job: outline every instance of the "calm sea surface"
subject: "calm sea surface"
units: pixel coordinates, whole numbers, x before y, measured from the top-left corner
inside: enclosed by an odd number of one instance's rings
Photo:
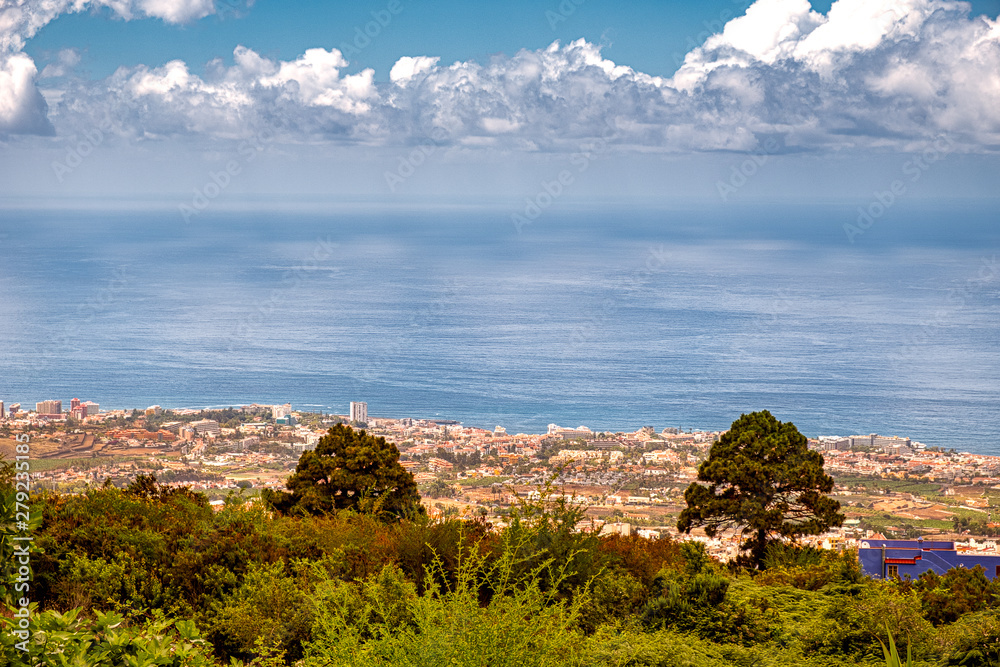
[[[95,400],[105,408],[213,406],[291,402],[294,408],[345,413],[351,400],[367,400],[371,416],[451,417],[469,425],[539,433],[549,424],[629,431],[642,426],[723,429],[743,412],[767,408],[808,435],[899,434],[925,443],[1000,455],[1000,230],[993,207],[939,202],[896,208],[849,244],[842,225],[856,219],[856,204],[657,210],[611,207],[546,213],[517,233],[508,209],[460,208],[382,212],[201,214],[186,226],[177,213],[0,212],[0,400],[30,405],[48,398]]]

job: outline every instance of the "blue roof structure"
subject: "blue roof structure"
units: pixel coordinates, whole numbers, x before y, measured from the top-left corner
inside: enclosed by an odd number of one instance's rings
[[[924,572],[931,570],[940,575],[955,567],[962,567],[972,569],[978,565],[984,568],[986,577],[991,580],[1000,575],[1000,555],[957,551],[953,541],[907,540],[863,540],[859,550],[859,558],[863,572],[872,578],[885,579],[898,577],[916,579]]]

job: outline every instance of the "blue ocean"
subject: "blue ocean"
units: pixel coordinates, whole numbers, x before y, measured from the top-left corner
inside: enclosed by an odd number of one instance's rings
[[[116,207],[113,211],[7,209],[0,216],[0,400],[34,406],[35,401],[78,397],[111,408],[222,406],[290,402],[295,409],[346,413],[349,401],[367,401],[370,415],[445,419],[512,432],[543,432],[549,423],[619,431],[643,426],[724,429],[742,413],[765,408],[810,436],[878,433],[905,436],[932,445],[1000,455],[1000,234],[994,206],[961,202],[911,202],[900,204],[851,239],[844,229],[858,218],[857,203],[647,206],[617,202],[548,210],[526,225],[512,225],[510,206],[460,203],[385,207],[370,203],[299,207],[268,204],[238,212],[205,210],[186,224],[175,208]]]

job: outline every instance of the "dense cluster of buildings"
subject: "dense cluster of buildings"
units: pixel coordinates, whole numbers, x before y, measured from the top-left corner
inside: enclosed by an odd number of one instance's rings
[[[844,476],[867,476],[884,478],[919,479],[948,484],[992,484],[1000,481],[1000,457],[967,453],[919,449],[904,453],[895,453],[891,451],[828,451],[824,453],[826,469],[832,474]]]
[[[48,400],[37,402],[34,411],[23,411],[20,403],[13,403],[6,409],[4,402],[0,399],[0,420],[7,419],[15,420],[24,419],[49,420],[47,421],[63,420],[69,417],[81,420],[98,415],[100,411],[100,404],[90,401],[82,401],[76,397],[70,400],[69,410],[64,412],[62,400]]]
[[[538,464],[538,455],[546,445],[559,448],[546,459],[552,465],[596,465],[630,466],[648,475],[689,480],[693,468],[679,450],[688,447],[706,449],[722,435],[718,432],[685,432],[669,427],[658,433],[647,427],[633,433],[596,432],[584,425],[569,429],[552,423],[543,434],[509,434],[501,425],[492,430],[464,426],[452,420],[435,420],[370,418],[367,403],[355,401],[339,420],[365,425],[372,434],[383,436],[398,446],[404,460],[437,457],[442,451],[449,456],[494,455],[498,465],[484,467],[483,474],[495,474],[497,467]],[[918,478],[951,483],[975,483],[1000,477],[1000,458],[956,452],[945,453],[904,437],[873,435],[826,436],[810,440],[810,447],[824,453],[828,470],[834,474]],[[261,436],[265,430],[279,427],[292,435],[288,448],[296,454],[314,446],[331,422],[307,427],[299,423],[290,403],[279,405],[255,404],[239,407],[241,413],[262,417],[257,423],[243,423],[238,432],[228,432],[215,420],[165,422],[154,431],[129,433],[128,440],[170,442],[175,438],[185,442],[225,440],[239,442],[245,449],[247,436]],[[25,424],[73,419],[84,422],[128,414],[124,411],[101,412],[98,403],[73,398],[65,411],[61,400],[38,401],[33,412],[24,412],[16,402],[5,411],[0,401],[0,418]],[[145,409],[145,416],[161,416],[164,410],[158,404]],[[170,411],[179,416],[198,415],[196,408]],[[625,452],[638,451],[638,457],[627,457]],[[436,463],[440,471],[447,467]]]
[[[819,437],[816,448],[822,451],[852,451],[864,450],[879,451],[892,454],[908,454],[925,447],[920,443],[913,443],[910,439],[896,436],[881,436],[877,434],[855,435],[846,437],[832,436]]]
[[[545,459],[552,465],[601,465],[625,466],[647,475],[676,478],[680,482],[690,478],[693,467],[681,450],[686,447],[705,450],[722,435],[718,432],[685,432],[669,427],[658,433],[647,427],[633,433],[596,432],[584,425],[569,429],[552,423],[543,434],[509,434],[501,425],[492,430],[465,426],[452,420],[387,419],[369,417],[367,402],[350,402],[348,413],[335,419],[365,426],[372,434],[384,437],[398,446],[404,459],[450,456],[493,455],[498,465],[484,467],[484,474],[496,472],[497,467],[538,464],[542,448],[559,448]],[[1000,457],[941,451],[903,437],[871,435],[826,436],[810,440],[810,447],[824,453],[828,470],[836,474],[918,478],[953,483],[975,483],[1000,477]],[[257,437],[281,427],[290,436],[288,446],[295,454],[313,447],[332,421],[304,427],[289,403],[280,405],[254,404],[239,407],[241,413],[261,417],[259,421],[241,424],[238,433],[211,419],[167,422],[150,431],[133,431],[126,439],[137,442],[154,441],[160,442],[233,441],[246,448],[246,437]],[[34,411],[25,412],[17,402],[4,411],[4,403],[0,400],[0,418],[26,425],[72,418],[81,423],[129,414],[125,411],[101,412],[99,403],[73,398],[65,411],[61,400],[38,401]],[[182,417],[199,416],[198,409],[174,409],[171,413]],[[158,404],[145,409],[145,416],[159,417],[165,411]]]
[[[539,486],[551,480],[566,490],[565,501],[587,509],[588,520],[583,529],[609,532],[640,532],[649,536],[676,533],[669,518],[683,502],[683,489],[697,478],[697,467],[722,432],[685,432],[675,428],[612,433],[593,430],[583,425],[567,428],[552,424],[541,434],[508,433],[501,425],[491,429],[464,426],[455,420],[371,417],[366,402],[351,402],[345,415],[328,415],[294,411],[291,405],[252,404],[236,408],[243,417],[223,424],[196,409],[165,410],[154,404],[135,420],[136,411],[101,411],[97,403],[73,399],[65,411],[61,401],[42,401],[26,413],[16,404],[0,414],[7,424],[23,428],[72,418],[87,425],[110,418],[131,417],[128,428],[87,429],[89,441],[76,441],[65,457],[79,457],[91,445],[93,457],[108,456],[107,442],[116,454],[124,448],[136,457],[149,450],[148,461],[183,474],[180,482],[203,490],[235,488],[237,483],[280,489],[301,453],[314,448],[331,424],[346,422],[363,426],[373,435],[384,437],[400,449],[402,466],[413,473],[418,483],[442,482],[458,499],[452,498],[452,510],[482,512],[499,521],[490,508],[531,496]],[[941,482],[944,495],[961,484],[1000,486],[1000,458],[941,450],[902,437],[873,434],[811,438],[808,446],[824,453],[827,471],[841,479],[861,477],[923,479]],[[925,545],[915,552],[897,555],[910,546],[889,545],[881,534],[860,530],[855,520],[811,541],[824,548],[866,548],[863,542],[885,546],[886,560],[878,562],[888,576],[951,560],[941,549]],[[57,485],[91,484],[103,474],[119,475],[123,465],[110,462],[83,470],[57,470],[35,474]],[[738,552],[738,538],[726,535],[705,540],[711,554],[726,559]],[[901,512],[942,512],[914,499]],[[255,466],[262,466],[272,473],[238,477]],[[432,514],[444,511],[436,500],[424,498]],[[850,499],[850,486],[838,485],[838,492]],[[213,478],[201,480],[197,471],[212,471]],[[961,502],[974,509],[978,500],[969,497]],[[975,545],[986,554],[995,544]],[[967,554],[972,547],[965,545],[954,553]]]

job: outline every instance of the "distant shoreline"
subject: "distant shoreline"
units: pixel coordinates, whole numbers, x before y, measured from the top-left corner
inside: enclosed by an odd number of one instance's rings
[[[461,420],[457,420],[447,416],[437,415],[432,417],[402,416],[388,416],[370,415],[371,420],[393,420],[410,419],[417,421],[442,423],[486,430],[493,430],[489,425],[467,424]],[[240,410],[254,406],[269,406],[273,404],[259,403],[243,403],[239,405],[233,404],[221,404],[201,406],[166,407],[158,406],[165,412],[185,413],[192,414],[201,412],[232,409]],[[346,419],[350,416],[346,413],[333,412],[334,406],[321,406],[317,404],[303,404],[307,408],[324,407],[332,412],[296,409],[292,409],[292,413],[307,414],[317,414]],[[960,455],[1000,457],[1000,454],[988,454],[938,445],[930,445],[913,441],[921,448],[934,448],[946,451],[953,450]],[[644,426],[635,428],[603,428],[589,429],[594,433],[636,433]],[[682,433],[724,433],[728,428],[686,428],[677,430]],[[130,408],[114,407],[108,410],[101,409],[101,415],[108,415],[116,412],[129,413],[135,411],[144,412],[147,408],[134,407]],[[852,437],[847,435],[833,434],[810,435],[803,433],[809,440],[817,440]],[[546,431],[531,432],[520,431],[516,434],[537,436],[546,435]],[[653,426],[657,433],[662,430]],[[898,437],[909,439],[906,435]],[[502,424],[494,425],[504,427]]]

